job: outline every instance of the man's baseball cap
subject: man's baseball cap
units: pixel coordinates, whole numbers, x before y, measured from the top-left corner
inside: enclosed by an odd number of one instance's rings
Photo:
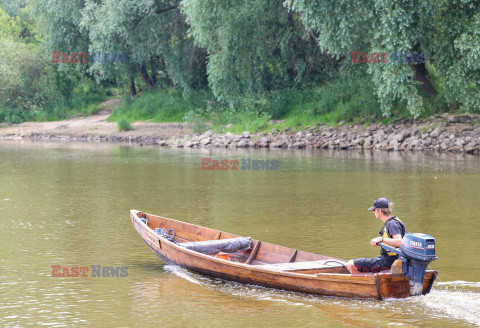
[[[368,209],[368,210],[372,210],[378,208],[388,208],[389,203],[390,203],[388,199],[383,197],[375,200],[373,206]]]

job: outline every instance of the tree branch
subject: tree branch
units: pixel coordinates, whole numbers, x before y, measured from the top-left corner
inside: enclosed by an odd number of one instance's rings
[[[177,9],[179,7],[177,6],[173,6],[168,8],[162,9],[157,9],[155,12],[155,14],[161,14],[171,10]]]

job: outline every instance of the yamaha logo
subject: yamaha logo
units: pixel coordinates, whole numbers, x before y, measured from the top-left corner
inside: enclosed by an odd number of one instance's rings
[[[410,240],[410,244],[411,246],[422,247],[422,243],[421,242],[411,241]]]

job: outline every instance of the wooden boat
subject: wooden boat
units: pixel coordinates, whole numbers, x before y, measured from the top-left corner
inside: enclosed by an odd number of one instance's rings
[[[131,210],[130,214],[133,225],[145,242],[157,256],[167,263],[173,263],[197,272],[211,276],[244,283],[298,292],[322,295],[357,298],[371,298],[380,300],[390,298],[404,298],[410,296],[410,285],[408,277],[387,271],[376,273],[351,274],[345,266],[346,261],[289,248],[251,239],[251,248],[245,251],[240,250],[229,254],[229,259],[217,257],[213,254],[205,254],[185,247],[181,244],[204,243],[208,241],[227,241],[240,236],[188,223],[148,214],[135,210]],[[436,277],[436,271],[427,270],[424,277],[422,294],[428,294]],[[166,230],[173,229],[175,234],[173,240],[168,240],[165,235],[160,235],[153,230],[160,228]]]

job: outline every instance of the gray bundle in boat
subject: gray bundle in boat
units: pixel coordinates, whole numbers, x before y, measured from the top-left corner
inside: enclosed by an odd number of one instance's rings
[[[220,252],[233,253],[240,250],[241,251],[247,250],[251,248],[251,239],[244,237],[239,237],[235,238],[227,239],[212,240],[196,242],[188,242],[179,244],[179,245],[191,250],[207,254],[214,254]]]

